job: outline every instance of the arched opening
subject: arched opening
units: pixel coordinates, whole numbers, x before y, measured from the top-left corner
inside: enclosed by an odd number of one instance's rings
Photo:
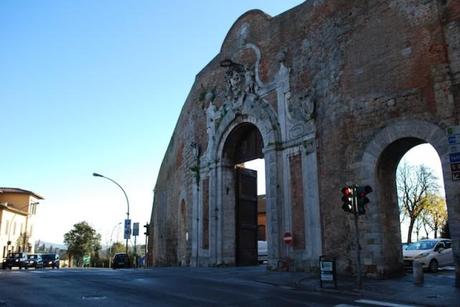
[[[224,167],[223,174],[223,208],[224,212],[232,214],[224,214],[225,217],[223,233],[224,239],[229,243],[233,241],[233,247],[227,250],[236,265],[254,265],[258,263],[258,239],[260,235],[260,229],[258,221],[259,216],[257,187],[258,175],[257,171],[246,167],[245,163],[257,159],[263,159],[263,152],[262,154],[263,142],[262,137],[257,127],[250,123],[242,123],[234,128],[227,137],[223,149],[223,157],[222,159]],[[234,221],[231,220],[233,215]]]
[[[407,206],[416,207],[408,209],[423,209],[413,225],[413,231],[409,234],[410,217],[408,216],[409,212],[401,212],[402,242],[413,242],[425,238],[436,238],[440,236],[440,228],[446,221],[447,213],[445,201],[445,195],[441,161],[436,151],[430,144],[426,143],[414,147],[405,154],[399,163],[397,171],[398,193],[399,202],[401,209],[404,195],[402,195],[405,190],[414,196],[421,195],[421,202],[405,204]],[[432,216],[438,211],[439,216]],[[442,203],[434,203],[442,199]]]
[[[376,171],[376,178],[379,192],[378,197],[378,202],[379,206],[378,211],[379,224],[381,225],[383,261],[385,265],[385,275],[389,276],[403,274],[403,269],[402,242],[406,242],[402,234],[407,231],[406,226],[400,218],[400,205],[401,195],[398,196],[398,187],[400,187],[401,178],[398,178],[398,169],[406,160],[402,158],[412,149],[418,152],[418,155],[426,155],[426,145],[420,146],[419,145],[428,143],[425,140],[414,137],[404,137],[396,140],[385,147],[378,160]],[[437,155],[438,165],[440,169],[439,157]],[[442,175],[438,178],[442,181]],[[414,160],[413,164],[418,164]],[[437,171],[442,174],[441,170]]]
[[[438,154],[430,144],[421,144],[408,151],[399,163],[397,171],[397,184],[401,223],[402,251],[405,269],[410,269],[414,260],[421,262],[423,267],[435,272],[441,267],[453,264],[453,258],[451,244],[448,233],[445,232],[448,218],[441,161]],[[433,245],[433,251],[425,249]],[[441,237],[446,240],[437,241]]]

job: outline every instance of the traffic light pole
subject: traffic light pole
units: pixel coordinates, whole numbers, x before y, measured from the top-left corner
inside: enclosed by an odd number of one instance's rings
[[[356,249],[356,263],[357,281],[356,279],[358,289],[361,289],[362,285],[361,274],[361,248],[359,238],[359,228],[358,217],[359,213],[358,210],[357,189],[356,187],[353,187],[353,211],[355,227]]]

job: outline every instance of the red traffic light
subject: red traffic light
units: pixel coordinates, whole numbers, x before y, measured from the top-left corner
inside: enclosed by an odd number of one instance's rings
[[[358,214],[361,215],[365,214],[366,210],[365,205],[369,203],[370,201],[368,197],[366,195],[372,192],[373,190],[368,184],[367,186],[361,187],[357,187],[357,200]]]
[[[348,187],[345,187],[341,189],[342,194],[347,197],[351,196],[353,193],[353,192],[352,188]]]
[[[352,213],[353,211],[353,205],[352,201],[353,195],[353,189],[350,187],[346,186],[341,189],[342,195],[343,193],[342,200],[343,204],[342,205],[342,209],[346,212]]]

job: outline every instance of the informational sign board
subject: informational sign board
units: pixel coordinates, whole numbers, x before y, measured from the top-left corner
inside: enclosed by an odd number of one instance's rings
[[[85,266],[86,267],[90,265],[91,257],[88,255],[84,255],[82,261],[83,259],[83,266]]]
[[[324,256],[320,256],[319,262],[320,266],[320,286],[322,289],[323,285],[323,282],[331,282],[334,284],[334,288],[337,288],[336,273],[335,259],[331,257]]]
[[[454,126],[447,128],[447,137],[449,148],[449,160],[451,168],[452,178],[453,181],[460,181],[460,126]]]
[[[131,233],[131,220],[129,219],[125,219],[124,228],[124,238],[125,240],[130,239]]]
[[[133,236],[138,236],[139,234],[139,223],[133,223]]]
[[[333,271],[333,262],[331,261],[321,261],[321,280],[324,281],[332,281],[334,280]]]

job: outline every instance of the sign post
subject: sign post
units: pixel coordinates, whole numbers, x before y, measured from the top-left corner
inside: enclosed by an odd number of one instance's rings
[[[134,263],[135,261],[134,267],[137,268],[137,250],[136,241],[137,237],[139,234],[139,223],[133,223],[133,227],[134,245]]]
[[[357,186],[353,187],[353,201],[352,199],[353,207],[354,220],[355,228],[356,252],[357,262],[356,268],[357,274],[357,288],[360,289],[362,288],[361,269],[361,248],[359,238],[360,234],[359,231],[358,214],[359,216],[358,209],[358,203],[357,196],[356,187]]]
[[[290,271],[290,266],[291,264],[289,256],[289,246],[293,244],[293,236],[291,232],[285,232],[283,235],[283,242],[284,242],[286,247],[285,252],[286,256],[285,258],[284,267],[288,270],[286,271]]]
[[[449,148],[449,160],[451,168],[452,181],[460,181],[460,126],[453,126],[448,128],[447,129],[447,137]]]

